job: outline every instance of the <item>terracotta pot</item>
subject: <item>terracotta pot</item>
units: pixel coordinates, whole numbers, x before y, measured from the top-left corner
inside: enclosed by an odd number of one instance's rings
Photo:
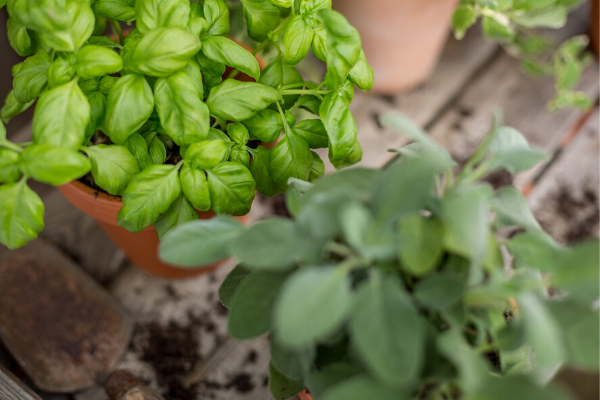
[[[600,45],[600,25],[599,21],[600,15],[600,0],[591,0],[591,14],[590,33],[591,43],[594,51],[597,57],[600,56],[599,43]]]
[[[312,395],[306,392],[306,390],[303,391],[298,394],[300,400],[313,400],[313,399]]]
[[[359,32],[366,57],[374,71],[375,81],[373,92],[391,94],[410,89],[424,81],[433,71],[449,32],[451,16],[459,0],[333,0],[333,7],[344,15]]]
[[[160,260],[158,256],[158,249],[159,239],[156,230],[151,226],[138,233],[133,233],[119,226],[117,222],[117,215],[122,206],[121,197],[107,194],[91,188],[80,181],[73,181],[58,188],[65,197],[76,207],[88,215],[92,216],[117,245],[122,248],[128,258],[140,268],[156,276],[173,279],[180,279],[195,276],[212,270],[223,262],[218,262],[201,269],[185,269],[170,265]],[[200,219],[208,219],[216,216],[212,211],[204,212],[197,211]],[[247,216],[235,217],[242,222],[246,222]]]

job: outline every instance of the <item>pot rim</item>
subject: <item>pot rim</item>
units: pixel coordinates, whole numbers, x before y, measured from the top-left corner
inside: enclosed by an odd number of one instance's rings
[[[116,203],[114,202],[122,203],[122,199],[121,196],[111,195],[99,189],[95,189],[82,182],[78,180],[74,180],[62,186],[70,186],[76,189],[84,195],[84,196],[99,202]]]

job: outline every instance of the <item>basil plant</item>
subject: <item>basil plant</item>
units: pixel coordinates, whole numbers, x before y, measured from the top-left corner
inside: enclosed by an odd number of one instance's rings
[[[561,247],[540,227],[519,191],[510,185],[495,191],[480,179],[501,168],[516,173],[533,167],[545,154],[529,145],[520,133],[497,122],[471,158],[457,175],[453,159],[416,126],[397,113],[385,116],[382,124],[410,135],[415,142],[396,150],[402,157],[384,170],[356,168],[338,172],[309,183],[291,178],[286,202],[293,219],[274,217],[259,221],[248,229],[227,217],[183,224],[165,236],[160,248],[163,259],[189,268],[234,255],[241,262],[226,278],[219,291],[221,301],[229,310],[228,325],[231,336],[243,340],[269,333],[271,350],[270,387],[275,399],[287,399],[307,387],[316,400],[376,399],[561,400],[569,396],[546,384],[560,367],[568,365],[597,372],[599,365],[599,317],[598,312],[599,240],[588,240],[569,248]]]
[[[135,233],[154,224],[161,237],[175,225],[198,218],[195,210],[212,210],[218,214],[244,215],[249,212],[256,190],[270,197],[286,189],[288,178],[311,181],[324,174],[324,163],[312,149],[329,148],[329,159],[338,169],[359,162],[363,153],[356,139],[356,125],[348,108],[356,86],[365,91],[373,86],[373,73],[365,58],[358,33],[341,14],[331,10],[331,0],[242,0],[248,35],[259,43],[253,53],[227,37],[230,30],[229,10],[224,0],[119,0],[0,0],[0,7],[6,5],[10,16],[7,25],[10,43],[18,54],[29,58],[13,68],[14,85],[0,113],[5,123],[37,102],[33,124],[33,142],[9,143],[2,125],[0,135],[0,243],[15,249],[34,239],[43,227],[44,207],[39,197],[26,185],[29,178],[53,185],[62,185],[91,172],[95,185],[109,194],[122,196],[123,206],[118,216],[119,225]],[[311,50],[328,65],[324,82],[305,82],[295,67]],[[255,56],[269,45],[275,47],[279,53],[262,71]],[[296,123],[292,111],[300,107],[316,116]],[[125,37],[121,28],[121,22],[136,25]],[[272,150],[257,144],[276,142],[283,131],[283,136]],[[243,73],[253,79],[235,80],[237,73]],[[109,25],[113,35],[103,35]]]
[[[567,21],[568,13],[582,4],[584,0],[463,0],[453,14],[452,23],[456,38],[462,39],[468,29],[481,17],[484,38],[502,44],[510,54],[515,55],[521,59],[522,70],[533,76],[554,76],[557,96],[547,104],[551,110],[569,107],[588,109],[594,104],[585,92],[574,90],[584,69],[592,63],[592,55],[584,52],[589,42],[589,37],[582,35],[568,39],[555,49],[554,42],[541,34],[535,32],[534,28],[545,28],[558,29],[563,27]]]

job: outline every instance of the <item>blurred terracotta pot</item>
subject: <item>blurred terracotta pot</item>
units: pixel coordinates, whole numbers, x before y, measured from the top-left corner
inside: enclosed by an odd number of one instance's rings
[[[448,35],[452,14],[459,0],[333,0],[333,8],[342,13],[359,32],[366,57],[374,71],[375,81],[373,92],[390,94],[413,88],[429,77],[435,66]]]
[[[158,256],[159,239],[156,230],[151,226],[138,233],[133,233],[119,226],[117,222],[117,215],[123,204],[120,196],[112,196],[92,188],[79,181],[73,181],[58,188],[65,197],[76,207],[88,215],[93,217],[110,237],[125,253],[130,260],[141,269],[153,275],[164,278],[177,279],[195,276],[212,270],[223,262],[218,262],[201,269],[186,269],[173,266],[161,261]],[[212,211],[204,212],[197,211],[200,219],[208,219],[216,216]],[[246,222],[247,216],[235,217],[243,223]]]

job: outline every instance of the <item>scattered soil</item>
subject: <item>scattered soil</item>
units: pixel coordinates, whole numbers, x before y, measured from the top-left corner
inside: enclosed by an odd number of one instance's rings
[[[228,310],[220,301],[215,302],[214,307],[217,314],[217,315],[221,316],[225,316],[228,314]]]
[[[506,186],[511,186],[513,183],[513,177],[508,171],[504,170],[499,170],[493,172],[484,178],[483,181],[489,183],[496,190]]]
[[[189,374],[202,359],[199,352],[200,348],[199,337],[205,332],[211,333],[216,331],[216,326],[208,312],[198,315],[188,313],[188,324],[182,324],[171,322],[167,325],[161,325],[155,322],[136,326],[131,347],[139,355],[141,360],[147,363],[154,369],[159,386],[166,399],[190,400],[198,398],[198,384],[187,389],[183,386],[181,378]],[[217,345],[226,339],[217,335]]]
[[[553,206],[559,216],[563,219],[568,222],[569,228],[564,235],[564,239],[567,244],[571,244],[598,235],[597,229],[600,216],[600,212],[597,193],[588,188],[584,190],[582,198],[573,197],[573,191],[567,184],[561,184],[556,192],[553,196]]]
[[[162,326],[154,322],[139,328],[147,335],[147,343],[143,348],[141,359],[150,364],[155,371],[159,385],[165,388],[164,394],[167,399],[174,399],[187,400],[196,398],[197,392],[196,387],[184,388],[180,378],[190,372],[200,360],[197,327],[192,324],[185,326],[181,326],[173,322],[166,326]]]
[[[252,381],[252,377],[247,373],[238,373],[230,378],[228,382],[222,383],[215,381],[210,381],[206,380],[200,383],[200,387],[211,390],[233,389],[239,393],[247,393],[252,391],[256,387]]]
[[[255,364],[258,358],[258,353],[254,350],[250,350],[246,357],[246,363],[251,364]]]

